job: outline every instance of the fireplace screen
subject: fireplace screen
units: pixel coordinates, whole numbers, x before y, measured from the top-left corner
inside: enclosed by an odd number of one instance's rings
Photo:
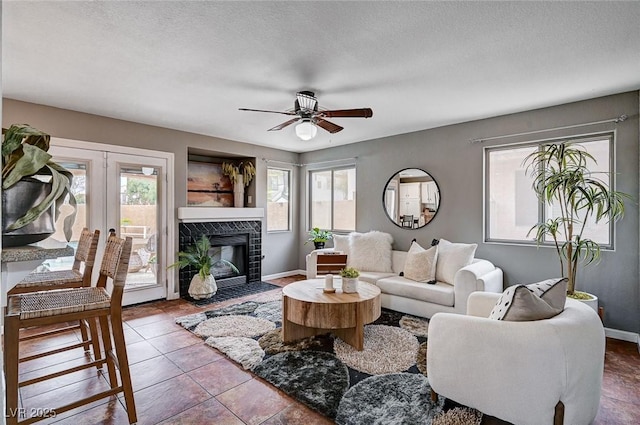
[[[209,236],[212,247],[210,251],[210,255],[213,259],[213,266],[211,270],[212,275],[217,279],[232,277],[240,275],[246,275],[246,268],[248,244],[248,234],[239,234],[237,235],[221,235]],[[225,260],[235,265],[239,272],[237,273],[225,262],[219,260]]]

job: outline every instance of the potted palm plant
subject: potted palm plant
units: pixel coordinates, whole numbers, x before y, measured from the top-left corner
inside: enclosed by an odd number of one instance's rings
[[[583,236],[588,220],[615,222],[624,216],[624,199],[630,199],[629,195],[610,189],[609,183],[590,170],[589,164],[596,165],[596,160],[581,145],[569,142],[562,142],[545,145],[525,158],[526,169],[533,179],[533,188],[539,200],[549,205],[553,205],[559,209],[559,215],[533,226],[528,233],[535,232],[535,239],[539,245],[552,239],[559,259],[562,275],[568,278],[568,297],[584,300],[594,299],[597,311],[597,298],[593,295],[576,291],[576,276],[579,264],[588,265],[599,261],[601,248],[597,242]],[[597,173],[608,178],[610,173]]]
[[[234,207],[244,207],[244,187],[249,186],[256,173],[255,165],[249,161],[241,161],[237,163],[223,162],[222,167],[223,174],[228,176],[233,184],[234,190]]]
[[[203,235],[194,244],[190,246],[184,251],[178,252],[178,261],[168,266],[168,268],[177,267],[182,268],[190,266],[194,268],[198,271],[192,278],[188,292],[191,297],[195,299],[211,298],[217,291],[217,285],[214,277],[211,273],[211,269],[218,264],[222,263],[230,267],[235,274],[240,272],[233,263],[225,259],[220,259],[216,260],[210,255],[211,245],[207,235]]]
[[[76,199],[70,190],[73,177],[72,173],[51,160],[52,156],[48,152],[51,136],[26,124],[14,124],[8,129],[3,129],[2,152],[2,222],[3,246],[18,246],[41,241],[55,232],[55,222],[65,198],[69,195],[69,203],[73,208],[73,212],[65,218],[63,225],[65,238],[69,242],[76,213]]]
[[[308,232],[309,237],[305,243],[312,242],[314,243],[315,249],[320,249],[324,248],[326,242],[334,237],[331,232],[327,230],[323,230],[317,227],[315,227]]]

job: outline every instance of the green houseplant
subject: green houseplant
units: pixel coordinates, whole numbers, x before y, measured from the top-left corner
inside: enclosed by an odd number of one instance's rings
[[[214,277],[211,273],[211,269],[218,264],[222,263],[230,267],[235,274],[240,272],[233,263],[225,259],[220,259],[216,260],[210,255],[211,245],[209,240],[204,234],[194,244],[186,248],[186,250],[178,252],[178,261],[168,266],[168,268],[178,267],[181,269],[189,266],[198,270],[198,273],[193,276],[189,288],[189,294],[192,298],[196,299],[211,298],[217,291],[217,285]]]
[[[569,142],[561,142],[546,145],[525,157],[526,171],[533,177],[533,188],[539,200],[550,205],[557,206],[560,211],[558,216],[533,226],[528,233],[535,232],[535,239],[539,245],[552,238],[560,263],[562,275],[568,278],[568,295],[577,299],[591,298],[588,293],[576,293],[575,289],[578,266],[581,262],[585,266],[600,261],[600,244],[583,236],[587,220],[594,219],[596,223],[602,221],[616,221],[624,217],[624,201],[629,195],[611,189],[608,182],[599,177],[596,173],[590,171],[589,164],[597,161],[581,145]],[[598,173],[607,177],[610,173]]]
[[[76,214],[76,199],[70,190],[73,177],[72,173],[51,160],[52,156],[48,152],[50,144],[50,135],[34,128],[27,124],[14,124],[8,129],[3,129],[2,152],[3,226],[3,243],[8,246],[17,244],[37,242],[49,236],[56,229],[42,230],[47,227],[51,228],[67,195],[69,196],[69,203],[73,208],[73,212],[65,218],[63,225],[65,238],[69,241],[71,237]],[[51,225],[43,224],[47,220],[51,220]]]
[[[323,230],[317,227],[313,227],[308,233],[309,237],[305,243],[306,244],[309,242],[313,242],[316,249],[322,249],[327,241],[333,238],[333,236],[331,232],[327,230]]]
[[[342,291],[345,293],[353,293],[357,292],[358,288],[358,282],[359,272],[357,269],[350,267],[346,267],[340,271],[340,275],[342,278]]]

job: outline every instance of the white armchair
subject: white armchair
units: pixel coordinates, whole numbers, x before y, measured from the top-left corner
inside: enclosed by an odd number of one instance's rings
[[[596,416],[600,399],[604,360],[605,342],[603,325],[594,310],[579,301],[568,299],[563,312],[550,319],[526,322],[514,322],[491,320],[488,316],[501,294],[474,292],[469,296],[467,315],[437,313],[431,319],[429,326],[427,370],[431,387],[435,392],[464,405],[475,408],[486,414],[520,425],[562,423],[572,425],[589,424]]]

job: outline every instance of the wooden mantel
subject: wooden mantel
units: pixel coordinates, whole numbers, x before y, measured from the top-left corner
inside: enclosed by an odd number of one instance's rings
[[[178,207],[178,220],[185,223],[217,221],[235,221],[262,220],[264,217],[264,208],[237,208],[215,207]]]

